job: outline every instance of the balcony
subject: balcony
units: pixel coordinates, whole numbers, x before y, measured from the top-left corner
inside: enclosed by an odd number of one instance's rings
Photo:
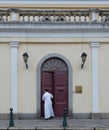
[[[56,9],[52,10],[48,9],[43,10],[43,9],[32,10],[28,10],[24,9],[25,10],[15,9],[9,9],[5,10],[0,10],[0,23],[18,23],[23,24],[30,23],[35,24],[33,23],[50,24],[61,24],[59,23],[68,24],[99,24],[103,24],[108,23],[109,15],[109,10],[92,9],[86,10],[64,10]]]
[[[10,8],[12,9],[1,9],[0,12],[0,34],[1,38],[0,38],[2,42],[11,41],[14,39],[18,41],[25,42],[28,40],[30,42],[53,42],[54,40],[55,37],[55,42],[81,42],[85,37],[85,42],[95,41],[98,40],[102,42],[109,42],[109,10],[100,9],[96,8],[90,9],[82,9],[80,10],[68,9],[22,9]]]

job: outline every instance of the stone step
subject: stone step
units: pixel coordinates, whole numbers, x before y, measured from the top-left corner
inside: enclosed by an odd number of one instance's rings
[[[43,126],[39,126],[37,127],[12,127],[2,128],[1,126],[0,130],[109,130],[109,127],[93,127],[87,128],[89,127],[64,127],[66,128],[62,127],[47,127]]]
[[[39,127],[35,130],[94,130],[94,128],[85,128],[81,127],[83,128],[79,127],[73,127],[75,128],[69,127],[64,127],[66,128],[62,127],[58,127],[52,128],[54,127]]]
[[[109,128],[103,127],[104,128],[96,127],[89,128],[87,127],[64,127],[66,128],[62,127],[48,127],[40,126],[42,127],[38,126],[40,127],[29,127],[31,128],[27,127],[22,128],[24,127],[10,127],[4,128],[0,128],[0,130],[109,130]]]

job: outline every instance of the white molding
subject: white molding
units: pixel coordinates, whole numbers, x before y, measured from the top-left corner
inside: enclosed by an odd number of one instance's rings
[[[16,41],[12,41],[10,42],[11,52],[11,108],[13,108],[13,112],[17,113],[17,92],[18,94],[17,89],[17,74],[18,76],[17,69],[17,52],[18,44],[20,44]]]
[[[52,0],[30,0],[32,1],[28,0],[24,1],[26,0],[18,0],[20,1],[16,0],[1,0],[0,3],[1,4],[33,4],[31,5],[36,4],[43,4],[41,5],[46,4],[46,5],[49,4],[72,4],[76,5],[74,4],[79,5],[86,5],[95,4],[93,5],[97,4],[104,5],[109,4],[109,1],[105,0],[104,1],[100,0],[95,0],[97,1],[91,0],[82,0],[84,1],[80,0],[66,0],[68,1],[64,0],[54,0],[56,1]]]
[[[13,37],[14,38],[18,37],[22,38],[26,38],[26,35],[31,38],[42,37],[60,37],[82,37],[83,32],[84,33],[84,37],[91,38],[108,38],[109,36],[109,26],[106,26],[104,27],[100,25],[86,25],[88,24],[80,25],[75,25],[69,24],[65,23],[67,24],[41,24],[43,25],[37,24],[1,24],[0,27],[0,38],[6,38],[7,35],[7,38]],[[28,31],[28,34],[27,33]]]
[[[99,67],[98,64],[98,48],[100,44],[98,43],[100,42],[91,42],[92,52],[92,113],[99,113],[100,109],[99,108],[99,84],[98,80],[99,82],[98,75],[99,75],[98,68]]]

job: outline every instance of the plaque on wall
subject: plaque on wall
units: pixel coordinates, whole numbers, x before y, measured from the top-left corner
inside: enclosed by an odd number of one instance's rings
[[[82,86],[75,86],[75,93],[82,93]]]

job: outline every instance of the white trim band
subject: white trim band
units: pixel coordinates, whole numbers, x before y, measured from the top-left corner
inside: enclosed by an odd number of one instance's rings
[[[99,42],[93,42],[91,43],[92,51],[92,113],[99,113],[100,109],[99,111],[99,92],[98,77],[98,52]]]
[[[13,108],[13,112],[17,113],[17,48],[19,43],[15,41],[11,41],[10,43],[11,49],[11,108]]]
[[[87,5],[91,5],[89,4],[94,5],[109,5],[109,1],[105,0],[104,1],[100,0],[96,1],[98,0],[94,1],[95,0],[91,1],[93,0],[82,0],[84,1],[80,0],[66,0],[68,1],[64,0],[54,0],[56,1],[52,0],[30,0],[32,1],[28,0],[24,1],[26,0],[18,0],[20,1],[16,0],[1,0],[0,3],[0,5],[4,5],[11,4],[12,5],[16,4],[31,5],[38,5],[36,4],[42,5],[55,4],[55,5],[62,4],[62,5],[71,4],[80,6],[81,5],[82,6]]]

